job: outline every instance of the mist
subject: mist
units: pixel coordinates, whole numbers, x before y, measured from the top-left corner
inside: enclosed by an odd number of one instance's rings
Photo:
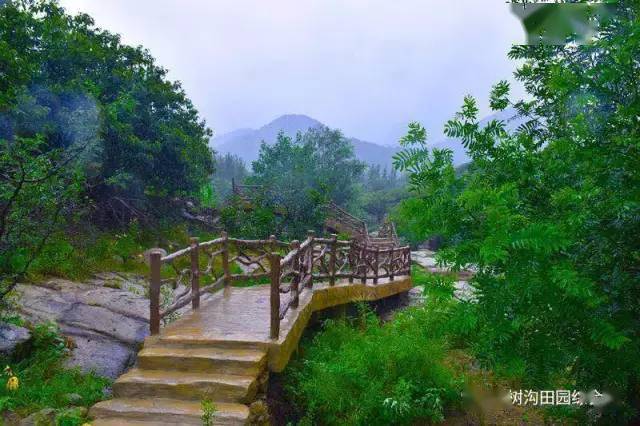
[[[520,23],[503,1],[464,0],[449,2],[355,0],[347,2],[332,0],[313,1],[279,0],[267,2],[259,0],[234,1],[122,0],[103,1],[61,0],[60,4],[72,13],[85,12],[91,15],[99,26],[122,35],[123,42],[134,45],[144,45],[170,73],[170,78],[181,81],[187,93],[216,135],[240,128],[259,127],[282,114],[293,113],[306,114],[351,136],[381,144],[394,144],[405,131],[408,121],[419,120],[430,130],[432,142],[441,138],[444,122],[458,110],[465,94],[472,94],[480,100],[481,115],[489,114],[487,98],[492,85],[501,79],[511,80],[516,65],[506,57],[511,45],[524,42],[525,36]],[[523,92],[516,85],[515,95]]]

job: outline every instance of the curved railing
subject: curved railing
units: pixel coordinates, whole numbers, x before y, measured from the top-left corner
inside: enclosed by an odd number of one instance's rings
[[[325,228],[341,233],[343,232],[362,242],[365,242],[369,236],[366,222],[352,215],[332,201],[326,205],[326,209]]]
[[[386,239],[390,241],[395,245],[399,245],[399,240],[394,222],[389,219],[390,218],[386,216],[378,232],[378,237]]]
[[[295,240],[289,243],[278,240],[273,236],[266,240],[242,240],[228,237],[224,232],[220,238],[202,243],[192,237],[190,246],[167,255],[160,249],[153,249],[150,254],[150,334],[159,334],[161,321],[191,303],[193,309],[199,309],[201,295],[230,286],[235,282],[262,280],[271,285],[270,300],[271,313],[270,335],[274,340],[279,337],[280,322],[289,310],[298,308],[301,293],[312,290],[314,280],[323,280],[333,287],[338,279],[347,279],[350,284],[359,279],[363,284],[371,281],[375,286],[382,277],[390,279],[410,273],[411,258],[409,247],[387,247],[371,246],[354,239],[349,241],[338,240],[335,234],[328,238],[319,238],[311,231],[303,242]],[[162,310],[160,306],[161,286],[170,284],[175,290],[172,302]],[[163,279],[161,275],[163,265],[173,271],[172,277]],[[233,264],[242,273],[232,273]]]

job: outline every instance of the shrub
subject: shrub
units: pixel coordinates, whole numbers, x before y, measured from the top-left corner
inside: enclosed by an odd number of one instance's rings
[[[77,369],[67,369],[62,365],[68,350],[64,338],[60,336],[55,326],[48,324],[35,326],[32,331],[33,339],[32,351],[28,357],[14,364],[10,364],[8,359],[0,359],[1,365],[10,365],[13,372],[18,378],[20,383],[18,389],[14,391],[7,390],[3,382],[0,388],[0,412],[9,411],[14,411],[22,417],[45,408],[53,408],[59,410],[60,422],[68,425],[82,424],[82,419],[69,410],[65,411],[70,406],[69,395],[76,394],[81,396],[72,402],[80,406],[90,406],[103,398],[103,389],[110,384],[110,380],[98,376],[94,374],[83,374]]]
[[[359,306],[359,316],[355,321],[341,320],[327,320],[321,332],[303,346],[304,357],[293,362],[287,372],[288,390],[301,412],[305,413],[303,422],[328,425],[339,424],[362,425],[410,424],[420,421],[436,422],[442,420],[446,409],[456,404],[459,400],[462,382],[444,363],[447,347],[442,334],[433,332],[431,326],[437,317],[432,310],[421,308],[413,308],[398,314],[393,321],[382,325],[371,311]]]

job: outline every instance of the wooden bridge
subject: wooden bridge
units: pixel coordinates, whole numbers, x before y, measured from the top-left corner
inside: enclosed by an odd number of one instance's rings
[[[325,208],[326,214],[325,224],[324,225],[327,230],[348,235],[355,239],[361,244],[368,246],[384,248],[399,247],[399,240],[396,231],[395,225],[387,216],[381,226],[376,237],[370,235],[366,222],[354,216],[333,202],[329,202]]]
[[[279,372],[284,369],[314,311],[357,301],[374,301],[407,291],[411,288],[410,270],[411,260],[409,247],[371,245],[361,240],[340,241],[335,234],[328,238],[318,238],[311,231],[304,241],[282,242],[273,237],[266,240],[244,240],[229,238],[224,232],[220,238],[205,243],[193,238],[190,246],[169,255],[158,249],[152,251],[150,257],[150,333],[138,357],[137,366],[118,378],[113,387],[114,399],[98,403],[90,411],[96,425],[202,425],[202,400],[211,400],[215,406],[215,424],[249,424],[257,420],[249,407],[259,393],[265,393],[270,371]],[[162,303],[161,288],[168,285],[175,287],[175,298],[166,306]],[[178,320],[171,321],[178,311],[189,307],[193,308]],[[201,303],[202,295],[212,293],[208,301]]]

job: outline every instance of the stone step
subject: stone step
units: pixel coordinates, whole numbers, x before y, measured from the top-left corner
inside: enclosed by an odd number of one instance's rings
[[[214,373],[222,373],[236,375],[247,375],[258,376],[266,367],[267,357],[265,351],[253,349],[236,349],[201,347],[171,347],[155,345],[143,349],[138,356],[138,366],[143,369],[158,370],[176,370],[193,372],[200,371]]]
[[[177,426],[180,424],[178,423],[173,423],[163,422],[159,425],[158,422],[153,421],[135,420],[126,419],[126,418],[113,417],[111,418],[104,418],[96,419],[89,424],[92,426]]]
[[[117,379],[113,386],[114,396],[120,398],[164,398],[184,400],[194,400],[199,401],[204,398],[208,397],[221,402],[229,402],[250,403],[256,395],[258,384],[255,376],[247,376],[197,372],[185,372],[173,370],[146,370],[134,368]]]
[[[145,341],[145,347],[157,344],[168,347],[182,347],[186,348],[190,347],[201,346],[231,349],[242,349],[267,350],[270,345],[266,341],[262,342],[222,336],[215,338],[208,337],[204,338],[197,335],[186,334],[167,336],[156,336],[148,337]]]
[[[200,402],[168,399],[129,399],[123,398],[100,402],[91,408],[90,415],[96,419],[92,424],[96,426],[123,425],[202,425],[202,410]],[[234,426],[247,424],[249,417],[249,408],[243,404],[214,402],[215,409],[214,418],[214,425]]]
[[[204,423],[200,420],[194,423],[186,423],[182,421],[172,422],[174,421],[142,420],[133,420],[121,417],[113,417],[109,418],[103,418],[94,420],[89,424],[92,426],[169,426],[196,425],[200,426]],[[234,426],[247,425],[247,422],[239,422],[224,420],[219,421],[214,419],[213,425],[218,426]]]

